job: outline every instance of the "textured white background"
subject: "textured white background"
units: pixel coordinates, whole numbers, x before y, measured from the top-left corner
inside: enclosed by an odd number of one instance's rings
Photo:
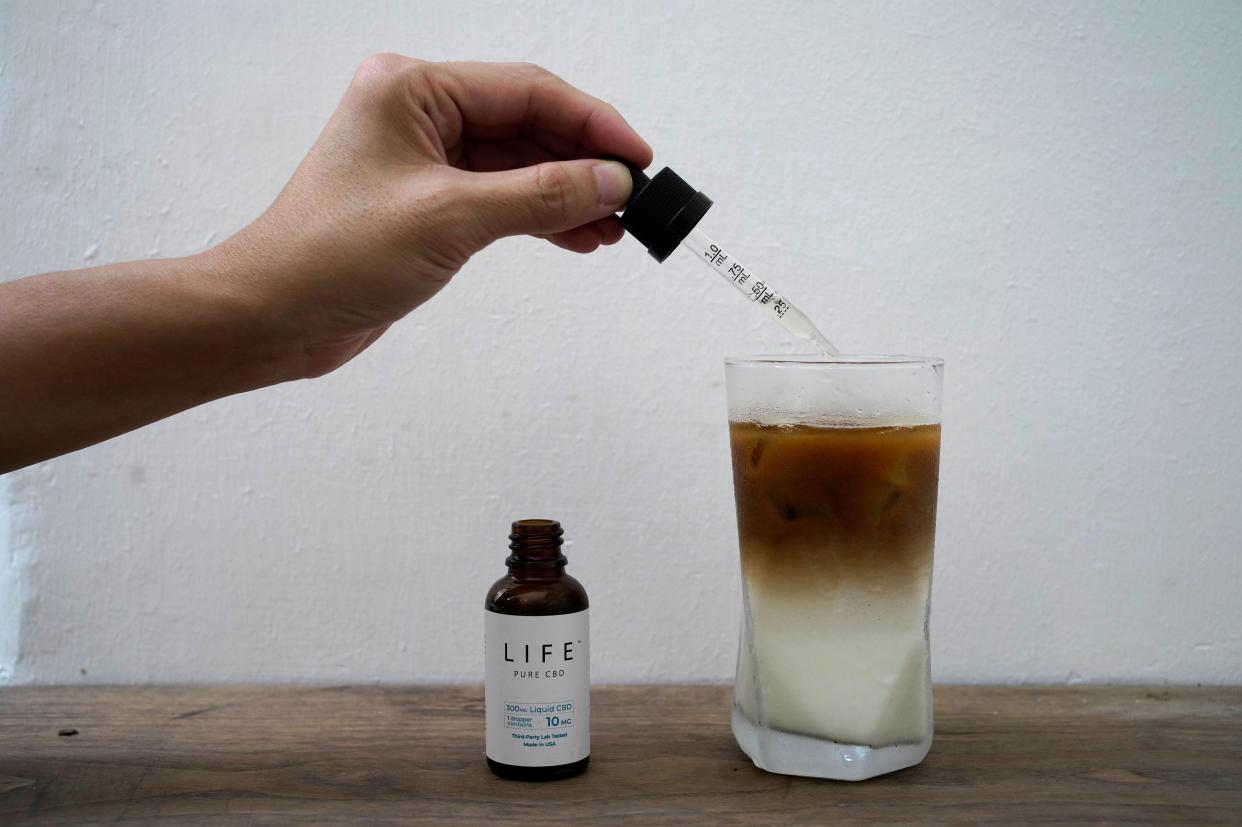
[[[242,226],[269,203],[320,129],[360,59],[382,49],[433,59],[534,60],[617,105],[673,167],[717,201],[706,226],[798,302],[840,344],[853,350],[930,353],[947,358],[944,454],[933,621],[935,676],[943,680],[1242,680],[1242,443],[1239,426],[1242,289],[1242,7],[1235,3],[1062,3],[546,4],[510,2],[4,3],[0,6],[0,276],[201,250]],[[10,513],[0,512],[0,678],[8,682],[445,680],[481,677],[481,600],[502,570],[508,521],[521,516],[556,516],[569,530],[571,567],[592,593],[596,678],[626,681],[728,678],[733,668],[739,595],[722,383],[724,354],[795,349],[729,288],[680,254],[659,267],[632,241],[584,259],[527,239],[505,241],[476,258],[446,290],[337,375],[219,401],[103,445],[2,478]]]

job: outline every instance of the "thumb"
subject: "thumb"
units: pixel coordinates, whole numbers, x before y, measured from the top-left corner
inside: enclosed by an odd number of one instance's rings
[[[545,163],[506,171],[471,174],[468,199],[473,213],[488,234],[495,238],[523,234],[549,234],[565,231],[613,214],[623,207],[631,192],[632,182],[629,173],[621,163],[589,159]]]

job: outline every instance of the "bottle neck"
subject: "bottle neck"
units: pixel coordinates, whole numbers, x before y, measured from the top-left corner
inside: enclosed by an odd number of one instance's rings
[[[513,524],[513,533],[509,536],[511,553],[506,562],[511,575],[520,579],[556,579],[563,575],[567,560],[561,552],[563,530],[557,522],[550,520],[522,520]]]
[[[560,579],[565,573],[565,564],[533,563],[523,561],[511,562],[507,561],[509,574],[515,579],[523,581],[540,580],[547,581]]]

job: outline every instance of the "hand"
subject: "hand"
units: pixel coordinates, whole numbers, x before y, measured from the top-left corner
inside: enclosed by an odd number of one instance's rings
[[[644,167],[652,161],[651,149],[611,106],[580,91],[543,69],[523,64],[428,63],[394,55],[376,55],[364,61],[320,137],[272,206],[251,225],[207,254],[239,295],[255,299],[259,313],[277,327],[277,337],[296,344],[297,364],[288,366],[289,378],[320,375],[340,366],[375,341],[387,327],[436,293],[478,251],[500,237],[530,233],[566,249],[584,254],[619,240],[624,232],[614,214],[627,200],[632,183],[622,164],[597,160],[602,155],[622,156]]]
[[[430,64],[382,54],[364,61],[322,134],[272,206],[254,223],[210,251],[182,258],[124,262],[82,270],[47,273],[0,284],[0,473],[86,446],[216,398],[334,370],[376,340],[392,323],[435,294],[473,254],[501,236],[534,233],[574,252],[588,252],[623,235],[615,213],[627,198],[632,184],[623,165],[593,159],[612,154],[646,167],[652,151],[612,108],[533,65]]]

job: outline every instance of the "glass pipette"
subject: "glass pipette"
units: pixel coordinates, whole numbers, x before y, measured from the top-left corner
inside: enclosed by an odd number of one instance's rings
[[[768,315],[793,335],[809,343],[825,355],[834,357],[839,355],[839,351],[813,324],[809,318],[752,271],[696,226],[681,243],[682,247],[689,251],[731,284],[748,299],[766,311]]]
[[[685,247],[699,260],[723,277],[752,302],[758,305],[791,334],[809,343],[827,356],[838,356],[838,350],[813,324],[808,317],[796,308],[767,281],[759,277],[698,228],[698,224],[713,203],[703,192],[698,192],[667,166],[652,177],[625,159],[613,158],[624,164],[632,175],[633,191],[620,220],[626,230],[643,244],[657,261],[663,262],[678,245]]]

